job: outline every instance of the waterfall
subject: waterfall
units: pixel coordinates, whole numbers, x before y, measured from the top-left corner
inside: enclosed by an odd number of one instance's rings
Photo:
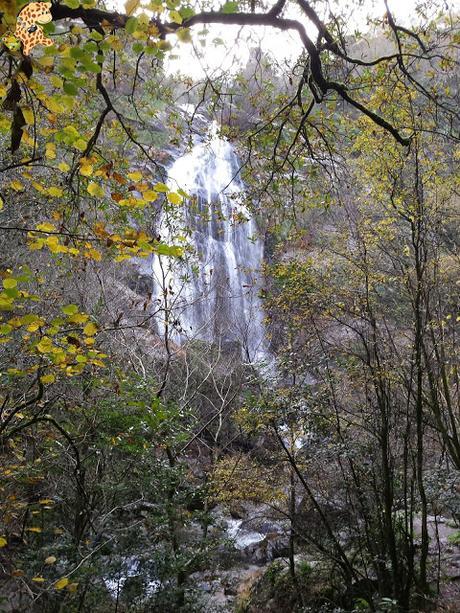
[[[184,241],[187,255],[182,261],[164,256],[154,256],[152,267],[157,301],[165,307],[158,319],[161,334],[165,328],[165,312],[168,311],[168,323],[175,341],[181,343],[191,339],[197,339],[230,347],[240,347],[243,360],[253,363],[262,360],[267,355],[262,306],[259,296],[260,286],[260,270],[263,260],[263,246],[255,221],[243,203],[244,186],[239,176],[239,165],[235,150],[229,142],[218,136],[217,124],[213,123],[206,138],[196,143],[191,150],[175,160],[168,172],[168,184],[172,191],[184,190],[188,197],[180,207],[163,213],[158,232],[166,242]]]

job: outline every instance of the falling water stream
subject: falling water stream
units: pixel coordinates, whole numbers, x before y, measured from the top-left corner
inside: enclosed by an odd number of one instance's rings
[[[191,150],[175,160],[168,172],[169,187],[176,192],[180,187],[190,198],[185,199],[183,209],[164,213],[160,224],[159,233],[166,242],[172,242],[187,233],[186,242],[192,248],[190,256],[182,262],[165,256],[154,257],[152,267],[157,299],[166,300],[171,313],[168,320],[173,322],[175,340],[182,343],[190,339],[197,339],[241,348],[242,359],[252,363],[265,359],[267,355],[262,306],[259,296],[260,286],[260,270],[263,260],[263,244],[258,234],[256,223],[242,202],[244,186],[239,176],[239,165],[235,151],[231,144],[219,136],[217,125],[212,122],[208,135],[195,144]],[[164,332],[164,321],[159,323],[160,332]]]

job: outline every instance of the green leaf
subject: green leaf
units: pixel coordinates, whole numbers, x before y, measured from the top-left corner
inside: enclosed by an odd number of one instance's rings
[[[57,71],[64,77],[68,79],[72,79],[74,77],[74,73],[71,69],[66,67],[66,66],[61,65],[57,67]]]
[[[180,13],[184,21],[195,15],[195,11],[190,7],[184,7],[180,9]]]
[[[64,314],[69,315],[73,315],[77,313],[78,313],[78,306],[74,304],[70,304],[65,306],[61,309]]]
[[[78,94],[78,89],[75,84],[72,83],[68,81],[66,81],[63,85],[63,89],[65,93],[69,95],[74,96]]]
[[[222,8],[222,12],[226,14],[237,13],[238,11],[238,2],[229,1],[224,4]]]
[[[70,8],[75,9],[79,7],[80,5],[80,1],[78,0],[62,0],[62,3]]]
[[[137,42],[132,45],[132,47],[133,51],[138,54],[143,52],[142,51],[144,50],[144,45],[141,43]]]
[[[79,59],[83,59],[87,57],[88,55],[85,51],[85,50],[78,47],[73,47],[69,50],[69,54],[72,58]]]
[[[138,23],[138,19],[135,17],[129,17],[129,18],[126,23],[125,29],[127,33],[132,34],[136,31]]]
[[[155,250],[159,255],[164,255],[172,257],[179,257],[181,256],[183,252],[182,248],[174,246],[170,246],[163,243],[158,243],[160,244],[156,245]]]
[[[5,288],[4,293],[5,294],[9,297],[12,298],[16,298],[19,296],[19,292],[17,288]]]
[[[93,41],[88,41],[88,42],[84,44],[84,49],[92,53],[93,53],[98,51],[98,45]]]
[[[85,62],[81,62],[81,66],[85,69],[85,71],[93,73],[99,73],[103,70],[102,69],[100,65],[93,62],[87,61],[83,61]]]
[[[30,313],[25,315],[20,318],[21,324],[22,325],[29,325],[38,321],[41,321],[39,316],[32,313]]]
[[[54,33],[56,29],[55,23],[51,21],[51,22],[42,25],[43,30],[46,35],[49,35]]]

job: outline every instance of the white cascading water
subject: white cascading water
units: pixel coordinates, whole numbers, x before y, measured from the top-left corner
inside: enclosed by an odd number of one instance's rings
[[[185,201],[179,216],[164,214],[160,224],[159,233],[164,241],[177,244],[177,237],[188,233],[186,243],[193,248],[193,253],[186,263],[164,256],[155,257],[152,262],[156,298],[172,312],[169,322],[173,340],[182,343],[190,339],[198,339],[213,343],[240,346],[243,360],[253,363],[263,361],[267,356],[262,304],[259,297],[260,285],[260,270],[263,260],[263,244],[259,236],[255,221],[241,201],[244,187],[239,176],[238,160],[232,145],[218,135],[217,125],[213,122],[207,138],[195,145],[190,152],[175,160],[168,172],[168,182],[171,190],[176,191],[181,188],[191,197]],[[159,318],[160,332],[164,332],[164,312]]]

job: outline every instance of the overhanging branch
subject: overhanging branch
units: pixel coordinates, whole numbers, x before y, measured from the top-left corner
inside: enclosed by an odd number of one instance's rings
[[[289,19],[280,17],[287,0],[278,0],[266,13],[225,13],[217,11],[207,11],[201,12],[185,20],[180,24],[173,22],[162,22],[156,18],[152,18],[150,23],[158,29],[160,39],[182,28],[189,28],[195,25],[211,24],[261,27],[271,27],[283,31],[296,31],[310,59],[311,79],[312,85],[321,98],[329,92],[334,91],[345,101],[393,136],[402,146],[409,146],[410,139],[403,136],[395,126],[371,109],[363,102],[357,100],[350,95],[345,84],[329,80],[324,76],[321,54],[326,50],[350,64],[362,65],[366,63],[348,56],[345,49],[342,49],[310,3],[305,0],[297,0],[300,8],[309,21],[317,27],[319,34],[316,44],[309,36],[303,23],[295,19]],[[54,22],[64,19],[81,19],[89,28],[99,30],[108,26],[114,30],[125,28],[129,15],[92,8],[86,9],[81,6],[74,8],[59,4],[53,5],[52,12]],[[382,57],[382,61],[393,59],[399,54]]]

